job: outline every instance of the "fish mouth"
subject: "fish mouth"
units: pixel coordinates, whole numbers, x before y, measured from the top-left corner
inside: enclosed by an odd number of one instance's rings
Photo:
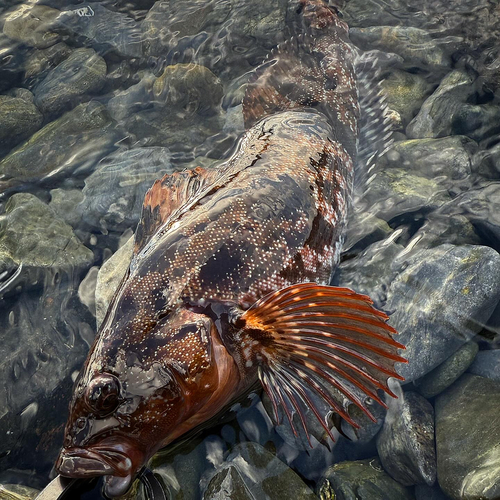
[[[56,469],[62,476],[76,478],[87,478],[99,476],[105,476],[104,490],[107,497],[112,498],[126,494],[137,472],[143,464],[143,454],[122,444],[113,446],[95,446],[87,448],[63,448],[56,462]]]

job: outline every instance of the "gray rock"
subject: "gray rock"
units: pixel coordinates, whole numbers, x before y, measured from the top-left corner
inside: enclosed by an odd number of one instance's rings
[[[448,193],[437,181],[416,175],[400,168],[392,168],[384,171],[379,171],[371,178],[363,197],[357,201],[357,210],[369,212],[388,222],[395,217],[408,213],[434,210],[450,200]]]
[[[43,116],[34,104],[31,103],[24,99],[2,95],[0,97],[0,142],[3,148],[10,148],[29,137],[40,128],[43,120]]]
[[[146,191],[151,187],[155,180],[162,178],[166,173],[171,173],[173,169],[170,163],[170,153],[167,148],[137,148],[129,150],[121,149],[100,161],[94,172],[85,181],[85,186],[82,191],[84,198],[74,210],[83,215],[82,222],[94,231],[100,231],[106,234],[109,231],[123,231],[136,225],[139,220]]]
[[[365,50],[369,50],[376,49],[387,52],[395,53],[402,56],[407,66],[414,66],[431,70],[437,70],[449,67],[451,66],[451,61],[440,46],[431,37],[427,31],[416,28],[396,26],[373,26],[365,28],[352,28],[349,33],[350,38],[356,45]]]
[[[448,184],[453,180],[459,180],[471,176],[473,161],[473,155],[477,152],[478,146],[474,141],[464,136],[453,136],[437,139],[424,139],[403,141],[395,143],[391,148],[380,160],[377,164],[377,169],[394,168],[402,168],[414,174]]]
[[[391,478],[382,468],[377,458],[339,463],[328,469],[322,482],[319,489],[319,496],[321,500],[415,500],[412,492]]]
[[[353,251],[357,248],[364,248],[377,241],[386,239],[393,231],[386,222],[370,213],[354,210],[349,214],[345,231],[345,240],[342,248],[344,252],[353,249]]]
[[[473,361],[478,351],[478,345],[474,342],[469,342],[460,348],[445,361],[423,377],[414,382],[420,394],[427,398],[431,398],[442,392],[448,387],[464,373]]]
[[[476,171],[479,176],[486,179],[493,179],[498,180],[500,177],[500,143],[494,146],[485,150],[481,150],[476,156],[477,162],[477,167]]]
[[[35,50],[30,53],[26,60],[24,67],[24,77],[30,86],[32,82],[45,76],[46,76],[47,72],[55,67],[67,58],[73,50],[63,42],[58,43],[45,49]]]
[[[463,134],[479,142],[497,136],[500,131],[500,106],[495,106],[490,104],[486,105],[479,105],[465,104],[460,107],[453,116],[451,124],[451,134]]]
[[[500,382],[500,349],[496,349],[494,350],[487,350],[478,352],[476,357],[467,370],[471,373]]]
[[[458,381],[436,399],[436,441],[439,484],[446,494],[456,500],[492,500],[500,497],[500,458],[498,452],[500,445],[500,414],[498,410],[498,402],[500,398],[500,383],[476,375],[464,374]]]
[[[415,496],[416,500],[448,500],[449,498],[442,491],[437,485],[432,486],[424,485],[415,485]]]
[[[57,179],[74,173],[77,169],[86,170],[94,166],[95,162],[103,157],[110,151],[115,148],[114,143],[121,138],[120,134],[114,130],[114,125],[103,106],[95,102],[90,102],[78,106],[58,119],[46,125],[32,136],[29,140],[23,143],[16,148],[0,162],[0,178],[4,188],[25,182]]]
[[[84,196],[81,190],[77,189],[69,189],[69,190],[58,188],[50,191],[51,199],[49,206],[57,215],[57,216],[75,229],[80,225],[83,214],[80,211],[76,210],[77,205],[83,200]]]
[[[53,23],[59,14],[59,10],[43,5],[39,5],[27,3],[15,7],[5,18],[3,29],[3,33],[12,39],[34,47],[43,49],[52,45],[59,41],[59,35],[52,31]]]
[[[56,276],[65,275],[78,277],[81,272],[89,268],[93,261],[93,253],[80,242],[73,233],[72,228],[58,218],[49,207],[33,195],[25,193],[20,193],[12,196],[5,206],[5,212],[0,218],[0,261],[2,265],[2,272],[17,276],[15,280],[16,287],[21,283],[29,286],[42,285],[46,280],[51,281]],[[12,289],[15,283],[11,283],[3,292]],[[3,289],[10,279],[4,278]]]
[[[98,274],[95,294],[96,316],[97,325],[100,325],[107,311],[110,302],[130,263],[132,256],[134,241],[132,236],[128,241],[103,264]]]
[[[87,43],[100,53],[112,52],[120,57],[131,58],[142,58],[142,45],[140,24],[131,17],[124,13],[109,10],[100,3],[96,2],[88,2],[81,5],[76,5],[62,11],[58,17],[55,29],[64,32],[68,32],[73,36],[77,35],[84,38]]]
[[[451,135],[453,130],[453,121],[456,116],[464,105],[466,99],[474,94],[473,77],[466,73],[456,70],[444,77],[439,86],[430,97],[426,99],[417,115],[411,122],[406,129],[406,133],[409,138],[433,138]]]
[[[0,31],[0,49],[2,52],[2,60],[0,66],[0,91],[4,91],[9,89],[14,86],[22,84],[21,83],[22,76],[24,72],[24,55],[21,42],[15,43]]]
[[[15,484],[0,484],[0,498],[3,500],[31,500],[35,499],[40,492],[36,489],[21,485]]]
[[[236,467],[230,465],[215,475],[210,482],[203,496],[203,500],[255,500],[246,486],[242,477]]]
[[[381,87],[386,98],[386,102],[389,109],[398,112],[401,118],[403,129],[409,123],[419,110],[424,100],[428,95],[430,91],[430,87],[427,81],[419,75],[399,70],[392,70],[390,74],[381,82]]]
[[[500,255],[489,247],[466,245],[458,247],[447,244],[428,250],[421,250],[399,256],[393,267],[399,267],[399,273],[389,286],[387,292],[387,300],[383,305],[384,309],[391,312],[390,323],[400,334],[397,340],[406,346],[403,356],[409,360],[408,364],[398,366],[398,372],[409,382],[420,378],[446,359],[479,332],[497,305],[500,292]]]
[[[428,401],[414,392],[405,392],[402,400],[398,400],[391,405],[381,431],[377,437],[377,450],[384,469],[398,482],[406,486],[422,483],[432,485],[436,480],[436,456],[434,440],[434,409]]]
[[[48,74],[46,78],[34,89],[35,103],[44,114],[58,114],[80,102],[83,96],[95,94],[104,86],[107,68],[106,63],[93,49],[81,48],[75,50],[67,58]]]

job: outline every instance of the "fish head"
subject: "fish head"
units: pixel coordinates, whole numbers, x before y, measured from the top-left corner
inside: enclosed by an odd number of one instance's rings
[[[64,445],[55,467],[61,475],[71,477],[105,476],[105,494],[111,498],[124,494],[129,488],[136,474],[156,451],[213,416],[235,396],[239,378],[236,362],[222,344],[214,321],[208,316],[182,308],[164,318],[144,335],[139,335],[134,339],[128,336],[110,347],[96,343],[76,383],[70,407],[70,414],[65,430]]]

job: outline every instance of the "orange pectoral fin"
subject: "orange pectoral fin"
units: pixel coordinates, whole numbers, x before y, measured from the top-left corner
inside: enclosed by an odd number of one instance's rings
[[[310,443],[309,431],[304,412],[304,406],[310,409],[328,434],[333,439],[327,420],[329,411],[321,411],[313,400],[319,398],[352,425],[359,427],[351,418],[344,407],[333,395],[332,387],[357,406],[371,419],[375,419],[363,401],[355,393],[354,387],[385,407],[376,390],[381,389],[391,396],[396,397],[388,386],[388,378],[404,379],[394,369],[395,362],[408,362],[396,352],[405,347],[391,337],[398,332],[386,323],[388,316],[374,307],[370,298],[348,289],[307,283],[291,286],[271,294],[256,303],[241,316],[242,332],[252,338],[259,362],[259,376],[263,386],[271,400],[277,422],[279,418],[278,406],[282,408],[289,421],[294,434],[298,435],[292,417],[296,413]]]

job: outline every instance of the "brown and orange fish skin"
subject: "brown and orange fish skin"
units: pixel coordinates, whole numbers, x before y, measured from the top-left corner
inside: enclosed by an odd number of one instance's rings
[[[142,220],[137,230],[135,253],[128,272],[115,295],[75,387],[62,451],[56,466],[61,475],[76,477],[107,475],[106,492],[111,498],[126,492],[135,474],[157,450],[217,414],[235,397],[252,386],[259,376],[275,405],[302,415],[296,394],[323,418],[299,381],[285,382],[307,370],[313,374],[310,385],[320,396],[324,382],[313,380],[320,367],[333,364],[329,348],[315,347],[318,324],[325,325],[329,338],[336,339],[339,353],[347,341],[335,324],[345,322],[344,310],[354,312],[354,335],[369,337],[352,340],[363,352],[342,365],[341,373],[371,395],[378,388],[385,389],[388,376],[396,376],[393,363],[404,360],[395,354],[400,345],[391,338],[385,315],[374,311],[367,298],[350,291],[329,295],[327,284],[339,258],[342,233],[353,181],[358,112],[351,51],[347,39],[347,26],[320,1],[303,0],[304,16],[315,36],[308,42],[308,54],[315,59],[306,63],[285,52],[275,51],[276,64],[266,66],[248,90],[244,105],[247,130],[232,157],[216,170],[182,172],[156,182],[146,197]],[[303,346],[299,331],[289,338],[296,352],[288,354],[283,337],[304,318],[310,335]],[[358,364],[371,349],[379,357],[361,384]],[[272,329],[282,296],[291,315],[281,318],[283,330]],[[273,346],[280,350],[280,357],[286,365],[283,372],[271,370],[277,362],[273,357]],[[286,78],[294,77],[298,86],[294,95],[288,94]],[[303,305],[309,295],[319,299],[312,309]],[[348,413],[330,404],[350,421]],[[264,327],[266,313],[274,319]],[[287,293],[264,297],[286,288]],[[292,285],[313,282],[320,286]],[[295,309],[294,301],[307,309]],[[346,389],[351,400],[357,397]],[[270,380],[278,385],[269,388]]]

